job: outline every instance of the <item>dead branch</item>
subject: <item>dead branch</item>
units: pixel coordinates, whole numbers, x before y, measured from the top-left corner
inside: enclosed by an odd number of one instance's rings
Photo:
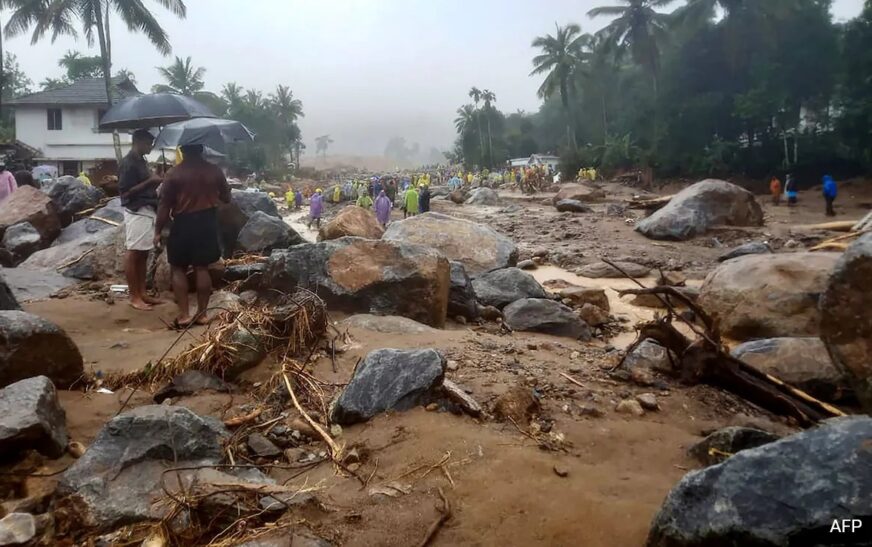
[[[430,544],[446,521],[450,519],[452,515],[451,505],[440,487],[438,491],[440,497],[443,505],[441,509],[439,510],[440,514],[436,521],[433,522],[428,529],[426,535],[418,545],[418,547],[425,547]]]
[[[261,406],[250,413],[245,415],[234,417],[223,421],[225,427],[230,428],[237,427],[247,423],[255,420],[263,413],[264,409]]]
[[[585,388],[586,386],[577,380],[566,374],[562,372],[558,373],[572,383],[582,388]]]

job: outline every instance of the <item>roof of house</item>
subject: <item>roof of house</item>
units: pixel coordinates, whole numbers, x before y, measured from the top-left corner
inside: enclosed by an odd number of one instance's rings
[[[67,86],[54,90],[40,92],[20,97],[9,101],[9,105],[96,105],[107,104],[107,98],[103,78],[88,78],[76,81]],[[115,77],[113,81],[112,91],[114,100],[119,100],[134,96],[138,96],[142,94],[127,77]]]

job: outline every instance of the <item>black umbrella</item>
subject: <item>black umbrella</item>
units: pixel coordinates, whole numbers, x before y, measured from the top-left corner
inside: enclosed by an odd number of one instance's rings
[[[135,129],[160,127],[182,121],[198,118],[217,118],[208,107],[189,97],[167,93],[158,93],[128,98],[116,104],[101,118],[99,126],[102,130],[121,129]]]
[[[240,122],[222,119],[194,119],[168,125],[162,129],[154,144],[155,148],[174,148],[179,146],[200,144],[220,153],[226,152],[226,144],[240,142],[251,142],[254,138],[254,134]]]

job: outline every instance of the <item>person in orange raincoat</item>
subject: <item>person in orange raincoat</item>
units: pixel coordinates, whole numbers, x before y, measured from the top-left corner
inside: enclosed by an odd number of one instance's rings
[[[782,192],[782,188],[781,181],[775,176],[773,176],[770,181],[769,189],[772,196],[772,201],[774,205],[779,206]]]

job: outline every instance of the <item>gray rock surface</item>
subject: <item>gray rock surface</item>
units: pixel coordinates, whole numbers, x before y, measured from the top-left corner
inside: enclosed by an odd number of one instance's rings
[[[274,249],[284,248],[304,242],[303,238],[281,219],[256,210],[250,217],[239,233],[237,243],[239,249],[249,253],[267,253]]]
[[[37,533],[36,519],[33,515],[26,513],[11,513],[0,519],[0,546],[29,544],[30,541],[34,539]]]
[[[504,321],[512,330],[538,332],[587,341],[591,339],[590,328],[571,309],[555,301],[546,299],[527,298],[516,301],[503,308]]]
[[[472,281],[477,301],[484,305],[496,307],[500,309],[513,302],[526,298],[545,298],[546,294],[544,288],[529,274],[517,268],[505,268],[480,275]]]
[[[60,235],[52,244],[52,246],[57,246],[74,241],[81,240],[99,232],[106,230],[118,229],[108,222],[101,221],[101,219],[116,223],[123,223],[124,219],[123,212],[123,208],[120,203],[120,198],[114,198],[108,202],[105,206],[97,210],[88,217],[75,221],[61,231]]]
[[[498,194],[495,190],[488,188],[475,188],[469,192],[469,195],[464,203],[468,205],[491,206],[498,206],[501,202]]]
[[[688,454],[707,466],[721,463],[733,455],[743,450],[754,448],[776,441],[780,438],[769,432],[758,429],[734,426],[730,426],[718,430],[708,435],[701,441],[691,446],[688,450]]]
[[[382,412],[390,410],[407,410],[427,401],[442,383],[446,366],[446,361],[442,354],[433,349],[411,350],[381,349],[369,353],[357,368],[354,375],[337,400],[332,412],[332,421],[344,425],[365,421]]]
[[[650,339],[645,339],[632,351],[625,357],[622,368],[630,372],[636,369],[648,369],[666,373],[670,373],[674,371],[667,349],[655,341]]]
[[[588,213],[594,212],[592,208],[580,201],[571,199],[565,199],[557,202],[555,206],[558,212]]]
[[[16,268],[0,268],[0,274],[3,278],[7,287],[18,301],[20,303],[38,299],[46,298],[59,291],[76,283],[74,279],[68,278],[51,269],[35,268],[21,265]]]
[[[872,417],[856,416],[830,420],[818,427],[756,448],[742,451],[721,464],[688,473],[670,492],[652,523],[647,542],[648,547],[757,546],[776,547],[847,544],[848,536],[835,537],[829,532],[835,520],[861,518],[868,522],[872,505],[872,458],[868,446],[872,431]]]
[[[233,386],[214,375],[205,371],[193,370],[188,370],[174,377],[170,383],[162,388],[153,396],[153,400],[158,404],[162,403],[165,399],[191,395],[207,390],[228,393],[233,391]]]
[[[460,316],[472,320],[478,318],[478,309],[476,301],[476,295],[470,278],[467,273],[463,263],[456,261],[450,261],[450,287],[448,305],[448,314],[451,318]]]
[[[167,508],[154,505],[154,501],[163,494],[160,483],[164,470],[170,465],[216,464],[221,462],[223,451],[222,443],[229,435],[223,424],[212,418],[198,416],[186,408],[161,405],[139,407],[116,416],[105,425],[83,456],[74,463],[60,478],[57,494],[63,507],[75,507],[80,526],[104,530],[117,526],[162,517]]]
[[[24,186],[15,191],[0,204],[0,237],[5,229],[16,224],[27,222],[34,226],[41,234],[44,245],[48,245],[60,234],[61,224],[56,205],[52,201],[48,195],[41,191],[29,186]]]
[[[83,374],[83,360],[78,348],[64,331],[56,325],[37,316],[21,311],[0,311],[0,387],[28,378],[41,375],[46,376],[60,387],[67,387]]]
[[[9,310],[20,310],[20,306],[12,290],[5,280],[4,276],[0,273],[0,311]]]
[[[773,253],[770,247],[767,243],[756,241],[740,245],[720,255],[717,259],[720,262],[722,262],[743,256],[755,254],[764,254]]]
[[[248,219],[256,212],[261,212],[271,216],[280,218],[277,205],[266,192],[251,192],[236,190],[231,190],[231,197],[232,203],[236,205],[244,214]]]
[[[2,238],[2,246],[10,252],[16,261],[23,260],[38,250],[40,247],[42,240],[40,233],[28,222],[24,222],[8,227],[5,231]]]
[[[88,186],[76,178],[69,176],[59,178],[43,187],[43,189],[53,201],[61,217],[63,224],[69,224],[75,213],[96,207],[106,194],[100,189],[94,186]]]
[[[763,226],[763,211],[752,193],[738,186],[721,180],[708,179],[692,185],[675,195],[667,205],[637,223],[636,230],[651,239],[672,240],[686,240],[702,234],[717,225],[742,226]]]
[[[367,330],[375,332],[390,334],[422,334],[439,332],[438,330],[426,325],[405,317],[397,316],[380,316],[369,314],[357,314],[349,317],[339,323],[339,327],[343,329],[349,327]]]
[[[624,276],[621,272],[604,262],[597,262],[581,267],[576,271],[579,276],[590,278],[623,278]],[[650,272],[650,268],[635,263],[623,261],[615,261],[615,264],[632,277],[637,278],[647,276]]]
[[[610,306],[609,301],[604,289],[599,288],[569,287],[561,290],[558,293],[561,298],[570,300],[574,306],[582,307],[586,304],[591,304],[598,307],[606,312],[610,311]]]
[[[34,449],[50,457],[60,457],[66,449],[68,438],[65,413],[59,403],[54,385],[44,376],[37,376],[19,381],[0,389],[0,454],[9,455],[23,450]]]

